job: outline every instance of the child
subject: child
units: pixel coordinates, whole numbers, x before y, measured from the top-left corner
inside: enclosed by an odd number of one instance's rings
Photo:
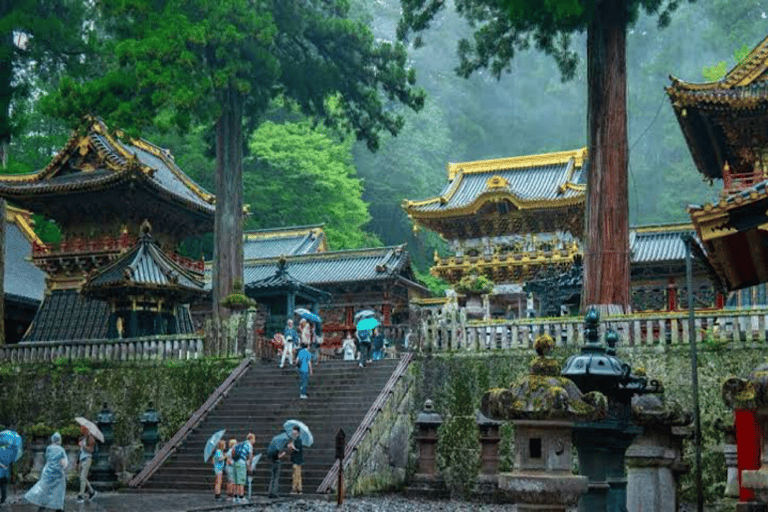
[[[214,454],[213,458],[213,462],[215,478],[215,486],[214,490],[215,496],[215,500],[219,500],[221,496],[221,491],[223,476],[223,470],[225,463],[225,457],[224,452],[226,449],[226,444],[224,440],[219,441],[217,449]]]
[[[232,448],[237,444],[236,439],[231,438],[228,443],[229,448],[225,455],[225,469],[227,476],[227,489],[228,501],[232,501],[234,497],[235,484],[234,477],[233,468],[232,466],[234,462],[232,458],[233,454]]]
[[[289,444],[291,451],[291,461],[293,466],[292,481],[292,494],[302,494],[302,466],[304,461],[302,444],[300,436],[300,430],[298,426],[294,426],[291,434],[292,440]]]

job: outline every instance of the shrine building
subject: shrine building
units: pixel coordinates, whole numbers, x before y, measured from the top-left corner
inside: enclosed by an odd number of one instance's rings
[[[183,258],[175,251],[185,238],[213,231],[214,197],[202,189],[178,168],[169,152],[142,139],[133,139],[119,132],[113,133],[99,120],[93,120],[86,130],[73,136],[45,169],[29,175],[0,175],[0,197],[55,222],[61,233],[61,241],[54,243],[33,242],[31,261],[46,274],[44,298],[23,340],[32,341],[98,339],[192,332],[192,324],[187,304],[205,295],[203,262]]]
[[[475,273],[489,277],[495,284],[489,308],[493,317],[520,318],[530,314],[553,316],[570,313],[579,307],[582,279],[581,267],[587,157],[586,148],[571,151],[453,164],[447,166],[448,183],[439,196],[419,201],[403,200],[403,207],[416,227],[423,226],[436,232],[448,242],[452,255],[443,257],[436,253],[431,273],[456,286],[464,276]],[[680,236],[694,233],[691,225],[634,226],[630,233],[632,301],[634,310],[674,310],[687,303],[685,284],[685,245]],[[723,307],[724,298],[714,272],[707,263],[701,244],[695,243],[694,290],[697,308]]]
[[[722,180],[721,198],[717,203],[689,206],[689,212],[696,232],[718,277],[728,290],[748,289],[732,296],[734,305],[745,306],[766,302],[765,284],[768,279],[768,174],[768,39],[766,38],[720,80],[706,83],[693,83],[674,78],[666,90],[697,169],[706,180]]]

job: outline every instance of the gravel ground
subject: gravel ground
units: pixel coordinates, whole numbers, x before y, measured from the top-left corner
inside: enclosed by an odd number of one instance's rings
[[[316,512],[408,512],[414,511],[425,512],[495,512],[508,511],[512,510],[512,505],[485,504],[481,503],[441,500],[427,500],[415,498],[406,498],[394,495],[346,499],[341,507],[337,507],[335,502],[328,502],[312,500],[288,500],[266,504],[258,504],[257,506],[240,509],[250,512]]]

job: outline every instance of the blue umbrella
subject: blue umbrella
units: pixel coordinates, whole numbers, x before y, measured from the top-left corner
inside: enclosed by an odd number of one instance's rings
[[[307,320],[311,322],[318,323],[322,323],[322,319],[314,313],[306,309],[302,308],[298,308],[294,310],[294,313]]]
[[[17,432],[10,430],[5,430],[0,433],[0,463],[7,465],[20,459],[23,451],[23,441],[21,436]]]
[[[375,318],[364,318],[358,322],[356,327],[358,331],[369,330],[373,329],[379,325],[379,321]]]
[[[294,426],[298,426],[300,431],[300,437],[303,445],[309,447],[313,444],[313,436],[309,428],[302,422],[298,420],[287,420],[283,425],[286,434],[290,435],[292,431]]]
[[[226,431],[227,430],[223,429],[222,430],[215,432],[207,441],[204,448],[204,461],[208,461],[215,450],[217,446],[223,437]]]
[[[362,310],[358,312],[357,312],[354,317],[354,321],[357,322],[361,320],[361,319],[375,317],[376,313],[374,311],[370,310]]]

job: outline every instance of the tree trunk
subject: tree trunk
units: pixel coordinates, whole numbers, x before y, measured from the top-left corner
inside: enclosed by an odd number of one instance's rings
[[[597,3],[595,16],[588,29],[587,53],[588,67],[588,165],[584,268],[584,289],[582,295],[582,305],[585,309],[595,304],[603,311],[630,311],[629,280],[628,199],[627,171],[628,155],[626,99],[626,13],[624,0],[602,0]]]
[[[243,137],[242,133],[243,99],[240,93],[230,88],[220,93],[221,114],[216,123],[216,205],[214,231],[214,255],[212,277],[213,315],[218,318],[226,318],[230,312],[221,305],[221,300],[232,292],[235,280],[243,280],[243,226],[242,211],[243,207],[242,188],[242,157]]]
[[[8,154],[8,148],[11,136],[10,129],[11,125],[10,120],[10,111],[11,99],[13,91],[12,83],[13,77],[13,69],[12,62],[14,51],[13,33],[11,29],[6,32],[0,32],[0,169],[5,169],[7,166]],[[10,13],[11,8],[11,4],[10,0],[0,0],[0,20]]]

